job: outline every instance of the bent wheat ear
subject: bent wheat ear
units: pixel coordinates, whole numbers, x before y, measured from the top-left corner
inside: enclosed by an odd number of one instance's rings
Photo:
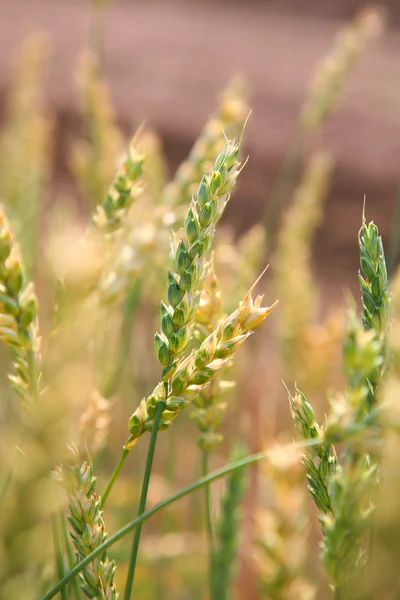
[[[251,288],[239,305],[238,309],[225,318],[221,319],[215,331],[206,338],[198,350],[192,352],[189,356],[178,361],[171,378],[170,387],[166,396],[163,384],[159,383],[150,396],[142,401],[138,409],[132,416],[129,423],[131,434],[125,448],[131,448],[145,431],[151,431],[153,426],[153,420],[158,402],[162,400],[166,403],[166,407],[162,414],[160,429],[167,429],[180,412],[201,392],[211,383],[216,376],[228,363],[235,353],[238,347],[260,326],[276,305],[277,301],[272,305],[268,307],[262,305],[263,296],[258,296],[253,301]]]
[[[38,304],[32,283],[25,284],[24,270],[18,245],[15,241],[2,207],[0,205],[0,339],[11,349],[16,375],[9,375],[12,388],[22,399],[27,408],[32,408],[38,401],[42,384],[42,375],[40,369],[40,339],[38,335]]]

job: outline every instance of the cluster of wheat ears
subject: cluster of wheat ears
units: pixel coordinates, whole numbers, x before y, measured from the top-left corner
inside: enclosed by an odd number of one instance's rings
[[[52,125],[41,100],[41,74],[46,51],[41,38],[29,39],[20,53],[6,126],[0,140],[0,338],[9,352],[3,359],[12,393],[2,383],[0,498],[0,594],[2,598],[118,599],[117,585],[124,585],[123,600],[131,598],[144,521],[181,499],[202,488],[208,560],[208,582],[198,596],[218,600],[232,597],[240,528],[240,504],[246,489],[245,467],[263,463],[257,474],[268,488],[255,509],[250,559],[261,597],[280,600],[311,599],[323,594],[307,561],[310,543],[319,546],[329,585],[335,599],[368,598],[383,584],[370,564],[387,552],[378,513],[381,491],[388,490],[386,452],[389,440],[399,432],[400,422],[395,402],[399,357],[391,312],[397,312],[399,282],[395,275],[390,292],[384,250],[377,226],[363,215],[358,238],[360,262],[361,316],[351,299],[348,310],[332,309],[322,322],[315,318],[321,307],[311,265],[311,237],[320,220],[333,163],[331,156],[311,149],[314,134],[337,108],[345,82],[369,40],[381,29],[380,15],[372,10],[361,14],[337,39],[329,56],[319,65],[299,120],[299,139],[277,182],[264,220],[235,243],[227,228],[217,229],[243,168],[243,136],[249,111],[244,86],[236,80],[226,90],[217,111],[209,119],[189,155],[169,183],[158,137],[149,129],[139,128],[114,174],[114,167],[124,142],[113,113],[95,54],[84,53],[79,78],[86,138],[72,145],[68,164],[90,217],[84,225],[81,213],[62,198],[41,211],[49,180]],[[278,443],[268,439],[262,451],[250,455],[243,444],[235,444],[229,465],[210,472],[208,462],[225,446],[221,426],[236,401],[240,416],[253,389],[250,379],[279,376],[285,380],[291,413],[300,440]],[[195,424],[202,477],[149,506],[148,497],[158,434],[171,428],[171,449],[175,432],[183,434],[188,464],[195,445],[180,427],[189,413]],[[133,454],[144,464],[136,518],[128,517],[132,499],[120,483]],[[276,350],[249,339],[274,309]],[[320,400],[343,376],[331,370],[338,345],[343,348],[344,392],[330,392],[328,405]],[[107,508],[113,498],[126,520],[113,534],[106,534]],[[268,301],[256,294],[265,255],[271,255]],[[269,362],[271,353],[280,358],[266,373],[253,374],[245,348],[252,344],[250,354],[259,353],[258,365]],[[131,411],[124,434],[112,427],[120,405]],[[321,532],[315,533],[305,493],[307,487],[316,506]],[[122,559],[109,557],[116,543],[133,538]],[[211,483],[226,477],[226,486],[218,499],[212,494]],[[267,237],[278,216],[282,226],[276,240]],[[107,454],[107,445],[120,446],[120,457],[112,468],[115,453]],[[279,202],[289,189],[292,203],[282,211]],[[293,186],[293,173],[304,165],[304,176]],[[156,305],[159,318],[158,330],[151,335]],[[234,367],[240,345],[243,371]],[[269,402],[267,388],[265,414],[275,410]],[[141,589],[152,588],[149,573]],[[155,362],[148,341],[154,336]],[[316,421],[323,405],[324,424]],[[157,597],[142,591],[134,597]],[[140,473],[137,460],[129,467]],[[147,458],[139,451],[147,443]],[[144,396],[132,406],[132,397]]]

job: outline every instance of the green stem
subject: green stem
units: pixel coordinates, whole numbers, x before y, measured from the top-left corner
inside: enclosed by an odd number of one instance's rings
[[[139,503],[138,516],[139,517],[145,512],[148,490],[152,468],[155,448],[160,420],[165,407],[165,402],[159,400],[154,418],[151,434],[146,462],[145,472],[143,478],[141,494]],[[142,525],[140,524],[136,529],[132,545],[129,563],[128,574],[125,587],[124,600],[130,600],[134,577]]]
[[[205,489],[205,499],[206,521],[206,525],[208,538],[209,542],[210,550],[212,550],[213,546],[213,532],[211,510],[211,499],[210,486],[206,484]],[[208,451],[203,451],[202,458],[202,476],[205,477],[209,474],[209,456]]]
[[[101,508],[103,508],[107,498],[118,476],[127,457],[130,451],[124,447],[122,453],[118,462],[109,480],[105,490],[101,498],[100,504]]]
[[[119,340],[114,367],[112,372],[105,383],[101,387],[101,395],[105,398],[111,398],[117,391],[123,378],[125,366],[129,358],[131,335],[134,321],[137,311],[141,294],[142,278],[138,276],[129,290],[126,296],[123,307],[123,313],[119,336]]]
[[[213,554],[214,550],[213,531],[212,519],[211,502],[211,491],[209,485],[205,485],[204,488],[206,521],[206,528],[208,544],[209,562],[209,571],[208,575],[210,598],[213,598],[212,587],[213,576],[212,572],[213,568]],[[202,456],[202,476],[207,477],[209,470],[209,452],[203,449]]]
[[[69,569],[72,569],[75,565],[76,561],[73,554],[67,530],[65,523],[65,519],[63,514],[61,512],[60,517],[60,522],[61,534],[64,542],[64,546],[66,550],[68,559]],[[82,592],[77,579],[75,577],[72,582],[72,585],[76,599],[77,600],[83,600]]]
[[[300,131],[296,137],[292,146],[286,154],[281,168],[269,194],[264,214],[264,225],[267,236],[267,245],[271,247],[274,236],[278,228],[279,220],[285,208],[298,179],[305,142],[304,135]]]
[[[58,577],[59,581],[63,579],[65,574],[60,535],[58,522],[57,515],[53,514],[51,518],[52,526],[53,537],[53,541],[55,552],[56,564]],[[62,600],[68,600],[68,589],[65,585],[60,591]]]

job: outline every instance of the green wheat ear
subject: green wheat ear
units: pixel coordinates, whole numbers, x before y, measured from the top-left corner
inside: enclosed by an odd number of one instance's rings
[[[390,299],[388,291],[388,282],[386,265],[384,251],[381,237],[376,226],[373,221],[367,224],[365,218],[365,213],[363,213],[363,222],[358,236],[360,256],[360,262],[361,270],[359,274],[360,288],[361,288],[363,309],[363,324],[366,329],[374,329],[378,335],[384,334],[387,328],[390,308]]]
[[[76,550],[78,562],[82,560],[105,541],[107,535],[101,509],[101,500],[96,491],[96,478],[93,474],[91,462],[85,462],[79,467],[79,457],[75,447],[70,447],[74,455],[74,466],[64,466],[55,473],[56,477],[65,481],[66,487],[69,488],[68,494],[69,502],[69,513],[68,520],[71,526],[71,538]],[[100,598],[104,600],[118,600],[119,595],[116,590],[114,582],[114,576],[116,568],[115,562],[108,559],[106,551],[102,556],[87,565],[80,575],[82,590],[88,598]]]
[[[377,340],[380,345],[381,363],[368,379],[368,384],[370,389],[369,400],[371,406],[376,403],[378,387],[386,372],[387,354],[387,346],[386,341],[390,316],[391,296],[388,289],[387,271],[383,243],[377,227],[372,221],[367,224],[365,217],[365,203],[364,205],[362,223],[358,236],[360,259],[359,283],[360,283],[362,306],[362,319],[364,328],[375,333]]]

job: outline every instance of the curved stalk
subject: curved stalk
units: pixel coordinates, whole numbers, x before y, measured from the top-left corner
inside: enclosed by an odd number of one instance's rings
[[[118,462],[109,480],[105,490],[101,498],[100,506],[103,508],[106,500],[115,482],[130,451],[124,447],[122,453]]]

